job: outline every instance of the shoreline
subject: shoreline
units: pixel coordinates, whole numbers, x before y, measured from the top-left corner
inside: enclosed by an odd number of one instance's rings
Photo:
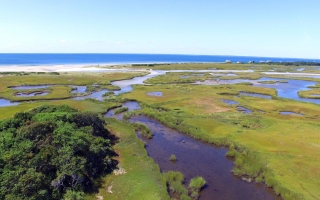
[[[139,69],[136,70],[132,69],[120,68],[113,69],[109,68],[103,68],[114,65],[115,64],[98,64],[94,65],[88,64],[67,64],[63,65],[8,65],[0,66],[0,72],[89,72],[110,71],[147,71],[143,69],[139,70]],[[120,65],[125,65],[123,64],[117,64]]]

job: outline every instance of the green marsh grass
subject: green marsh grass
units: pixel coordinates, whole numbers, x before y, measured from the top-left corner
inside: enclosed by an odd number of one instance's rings
[[[144,147],[144,143],[140,140],[138,138],[135,132],[135,128],[127,123],[120,122],[112,118],[107,119],[108,127],[115,136],[119,138],[119,142],[113,147],[118,154],[119,166],[126,170],[127,174],[115,176],[114,174],[105,177],[103,187],[99,189],[99,194],[105,199],[113,200],[132,199],[168,200],[170,199],[166,189],[166,182],[163,176],[160,172],[160,169],[148,155]],[[106,188],[112,184],[112,194],[106,192]],[[94,200],[97,198],[93,194],[90,199]]]
[[[114,111],[114,114],[118,114],[128,111],[128,108],[126,107],[122,107],[117,109]]]
[[[177,161],[177,159],[175,155],[173,154],[172,154],[169,159],[170,161],[175,162]]]
[[[304,98],[319,99],[320,99],[320,89],[316,88],[317,89],[306,90],[302,90],[298,92],[299,97]]]
[[[190,180],[189,186],[191,190],[191,191],[195,192],[193,191],[197,192],[201,191],[201,190],[205,185],[206,183],[205,179],[199,176],[197,177],[195,177]]]
[[[318,168],[320,164],[320,138],[318,133],[320,132],[319,120],[320,106],[315,104],[296,101],[277,97],[275,90],[264,88],[241,85],[221,85],[217,86],[189,85],[155,85],[146,87],[142,86],[134,86],[132,93],[123,94],[122,97],[136,100],[140,103],[142,110],[128,113],[132,115],[142,114],[155,118],[169,127],[176,129],[197,139],[224,146],[233,146],[228,154],[235,159],[235,166],[233,171],[236,175],[250,177],[258,182],[263,182],[271,187],[285,199],[314,199],[320,195],[320,174]],[[272,95],[272,100],[246,96],[239,97],[222,95],[219,94],[228,92],[237,93],[241,91]],[[254,111],[249,116],[242,113],[237,113],[235,108],[219,101],[226,98],[237,101],[240,105]],[[161,91],[165,94],[162,98],[146,96],[146,92]],[[279,111],[289,111],[305,114],[301,117],[290,115],[280,115]]]

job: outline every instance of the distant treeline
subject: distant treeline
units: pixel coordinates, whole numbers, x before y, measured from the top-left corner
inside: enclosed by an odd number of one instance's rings
[[[292,62],[273,62],[269,61],[265,62],[259,62],[251,61],[248,63],[255,64],[262,64],[277,65],[294,66],[320,66],[320,62],[308,62],[304,61]],[[183,64],[181,63],[161,63],[157,64],[132,64],[133,67],[146,67],[161,66],[166,65]],[[195,64],[206,64],[204,63],[192,63]],[[238,64],[245,64],[245,62],[241,62]],[[229,64],[233,62],[228,63]]]
[[[320,62],[310,62],[300,61],[298,62],[271,62],[263,63],[259,63],[257,64],[262,64],[277,65],[293,66],[320,66]]]

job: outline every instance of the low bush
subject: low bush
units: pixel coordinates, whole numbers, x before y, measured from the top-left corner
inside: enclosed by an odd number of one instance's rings
[[[191,190],[191,191],[195,192],[194,191],[198,192],[205,186],[206,182],[203,177],[197,176],[199,177],[192,178],[189,184],[189,186]]]
[[[169,171],[165,173],[164,172],[164,177],[167,183],[169,184],[173,182],[177,181],[182,183],[184,180],[184,176],[181,172],[175,171]]]
[[[175,155],[173,154],[171,155],[169,160],[174,162],[178,160],[177,159]]]

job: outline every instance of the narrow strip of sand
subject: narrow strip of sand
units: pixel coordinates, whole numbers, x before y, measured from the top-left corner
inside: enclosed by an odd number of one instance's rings
[[[310,73],[299,73],[283,72],[263,72],[261,73],[272,75],[281,75],[296,76],[319,76],[320,74]]]
[[[111,71],[109,72],[118,71],[146,71],[144,70],[138,70],[122,68],[112,69],[108,68],[98,67],[97,65],[93,66],[83,65],[45,65],[25,66],[16,66],[18,65],[12,66],[0,66],[0,72],[88,72]]]

